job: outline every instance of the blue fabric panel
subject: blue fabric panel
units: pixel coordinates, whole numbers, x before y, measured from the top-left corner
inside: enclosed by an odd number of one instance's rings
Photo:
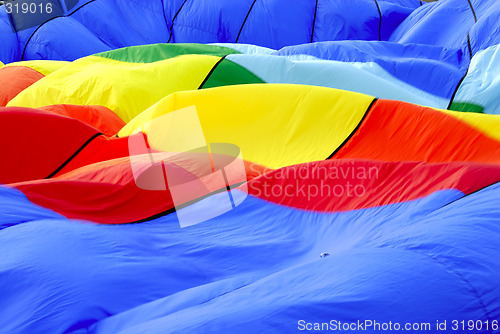
[[[19,193],[9,190],[5,194],[14,206],[34,212],[28,223],[26,215],[0,232],[0,276],[3,283],[0,287],[0,327],[11,333],[77,332],[89,329],[91,333],[140,333],[200,332],[218,333],[222,331],[251,333],[296,331],[300,318],[311,322],[335,319],[343,322],[369,318],[378,321],[408,322],[462,319],[494,319],[500,316],[499,284],[500,266],[496,256],[500,250],[500,210],[498,203],[500,183],[465,197],[457,190],[444,190],[416,201],[342,213],[322,214],[287,208],[250,197],[241,205],[226,214],[199,225],[180,229],[175,213],[146,223],[113,226],[71,221],[61,218],[44,219]],[[203,205],[216,205],[217,195],[205,200]],[[319,258],[326,251],[331,256]]]
[[[348,62],[375,62],[392,75],[399,79],[433,95],[450,98],[466,71],[469,61],[468,57],[464,58],[461,49],[450,49],[434,46],[418,44],[400,44],[388,42],[348,41],[340,41],[336,42],[327,42],[287,47],[276,52],[277,55],[293,55],[304,54],[313,56],[318,58]]]

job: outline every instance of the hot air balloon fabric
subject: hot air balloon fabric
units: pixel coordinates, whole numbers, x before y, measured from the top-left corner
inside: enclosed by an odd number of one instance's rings
[[[354,333],[500,333],[500,55],[500,2],[492,0],[440,0],[430,3],[413,0],[133,0],[47,0],[54,11],[29,19],[14,11],[15,0],[0,6],[0,333],[284,333],[311,332]],[[184,216],[197,221],[183,226]]]

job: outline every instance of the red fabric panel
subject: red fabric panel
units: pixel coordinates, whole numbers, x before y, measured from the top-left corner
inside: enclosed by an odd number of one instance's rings
[[[434,164],[414,162],[388,162],[364,160],[327,160],[288,167],[271,172],[249,182],[248,189],[250,194],[275,203],[301,209],[328,212],[346,211],[380,206],[408,201],[424,197],[440,190],[449,189],[455,189],[467,194],[500,181],[500,165],[492,165],[469,163],[442,163]]]
[[[2,124],[2,131],[0,131],[0,156],[1,160],[0,167],[0,183],[10,183],[43,178],[47,177],[69,158],[86,142],[93,136],[99,134],[97,130],[77,120],[34,109],[12,107],[8,108],[0,108],[0,124]]]
[[[387,161],[417,161],[436,162],[463,161],[493,163],[500,163],[500,142],[485,135],[478,130],[455,118],[433,109],[398,101],[386,100],[378,100],[374,105],[357,131],[347,143],[334,155],[334,159],[352,158],[357,159],[373,159]]]
[[[174,205],[169,191],[155,191],[140,189],[136,184],[131,166],[129,157],[126,157],[89,165],[52,179],[31,181],[10,185],[19,189],[34,203],[51,209],[69,218],[90,220],[95,222],[111,224],[134,222],[147,219],[173,209]],[[270,169],[246,162],[247,179],[251,179]],[[206,183],[208,194],[213,191],[219,190],[215,181]],[[147,167],[148,156],[143,164]]]
[[[81,167],[95,163],[118,158],[126,157],[129,155],[128,144],[128,137],[118,138],[115,137],[111,138],[104,136],[99,136],[87,145],[65,166],[55,175],[61,175]]]
[[[359,160],[330,160],[288,167],[261,175],[267,169],[247,163],[248,190],[250,194],[275,203],[301,209],[323,212],[337,212],[374,207],[403,202],[424,197],[440,190],[455,189],[467,194],[471,193],[496,182],[500,182],[500,166],[469,163],[444,163],[434,164],[411,162],[386,162]],[[174,207],[169,191],[154,191],[140,189],[135,183],[129,158],[121,158],[87,166],[53,179],[30,181],[11,185],[21,190],[32,202],[51,209],[70,218],[86,219],[107,224],[134,222],[152,217],[170,210]],[[214,184],[207,184],[207,191],[214,191],[219,189],[211,189]],[[326,194],[324,189],[330,189],[331,194]]]
[[[22,66],[5,66],[0,68],[0,107],[6,106],[8,102],[18,95],[22,91],[44,77],[44,75],[35,70],[28,67]]]

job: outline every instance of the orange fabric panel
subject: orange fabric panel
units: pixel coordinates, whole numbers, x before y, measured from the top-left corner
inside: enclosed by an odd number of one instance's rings
[[[356,132],[332,158],[337,159],[350,158],[371,159],[389,161],[414,161],[437,162],[462,161],[490,163],[500,163],[500,143],[467,124],[454,117],[433,109],[393,100],[377,100]]]
[[[110,109],[103,106],[93,105],[92,106],[86,105],[85,106],[77,105],[60,104],[58,105],[53,105],[42,107],[40,109],[64,116],[70,117],[81,121],[95,128],[107,136],[114,136],[126,123],[113,112]]]
[[[0,68],[0,107],[6,106],[8,102],[18,95],[22,91],[30,86],[37,81],[43,78],[44,75],[33,69],[28,67],[22,66],[5,66]]]

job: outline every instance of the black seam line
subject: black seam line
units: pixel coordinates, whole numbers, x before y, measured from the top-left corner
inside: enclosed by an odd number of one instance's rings
[[[382,14],[377,0],[374,0],[376,4],[379,15],[379,41],[381,41],[381,34],[382,18]]]
[[[48,176],[44,179],[49,179],[53,177],[59,172],[70,162],[88,145],[96,138],[104,134],[102,133],[96,133],[91,137],[72,155],[62,164],[53,172]]]
[[[28,39],[24,46],[21,58],[21,61],[25,60],[24,59],[25,53],[28,45],[32,38],[39,29],[44,25],[54,19],[62,17],[63,16],[56,16],[44,22],[35,29]]]
[[[473,56],[472,53],[472,49],[471,45],[470,36],[471,35],[467,34],[467,40],[468,48],[471,61]],[[470,64],[469,65],[470,67]]]
[[[242,32],[244,26],[256,2],[256,0],[254,0],[250,8],[247,13],[247,14],[241,26],[235,42],[236,43],[238,43],[238,41]]]
[[[311,34],[311,38],[310,42],[313,43],[314,32],[315,28],[316,19],[317,15],[318,1],[319,0],[316,0],[314,15],[313,20],[312,30]]]
[[[374,98],[368,107],[363,116],[357,125],[350,134],[334,152],[328,157],[324,160],[328,160],[331,159],[346,145],[359,129],[364,121],[367,117],[372,108],[375,103],[375,102],[379,100],[378,98]]]
[[[226,183],[226,188],[228,195],[229,196],[232,208],[236,208],[233,197],[231,193],[231,187],[227,178],[226,172],[225,171],[223,167],[221,170],[224,179],[225,185]]]
[[[74,14],[74,13],[90,3],[95,1],[96,0],[92,0],[88,1],[89,2],[83,4],[79,7],[78,7],[69,14],[67,15],[69,16]]]
[[[162,10],[165,23],[165,25],[167,28],[168,31],[168,23],[165,11],[165,7],[164,0],[161,0],[162,4]]]
[[[470,62],[467,70],[464,75],[460,80],[457,85],[452,95],[448,106],[447,108],[449,111],[451,107],[458,91],[462,83],[465,79],[468,73],[470,65]],[[469,51],[471,59],[472,59],[472,54],[470,42],[469,33],[467,36]]]
[[[221,58],[212,68],[204,79],[202,83],[200,85],[198,89],[199,90],[203,88],[203,87],[209,79],[216,69],[227,56],[226,54],[225,56],[221,57]]]
[[[496,182],[489,185],[483,187],[472,192],[468,194],[464,194],[464,196],[450,202],[439,208],[439,210],[454,203],[463,199],[467,197],[477,193],[490,187],[492,187],[498,184],[500,184],[500,182]]]
[[[447,108],[449,111],[451,107],[458,91],[462,83],[465,79],[469,71],[470,63],[469,61],[469,65],[467,69],[467,70],[464,75],[460,80],[453,93],[448,106]],[[472,61],[472,51],[471,46],[469,33],[468,35],[467,33],[468,50],[469,49],[470,58]]]
[[[449,111],[454,101],[456,95],[462,83],[465,79],[468,73],[469,68],[464,75],[460,80],[457,85],[451,98],[448,106],[447,108]]]
[[[172,19],[172,23],[170,29],[170,34],[169,38],[167,42],[167,44],[170,43],[171,40],[173,35],[173,29],[175,20],[180,12],[182,8],[183,8],[187,1],[188,0],[184,0],[183,4],[181,5],[176,13]],[[168,29],[168,24],[167,27]]]
[[[473,56],[472,53],[472,49],[470,40],[470,36],[468,32],[467,37],[468,46],[469,50],[470,58],[471,60]],[[475,23],[477,23],[477,17],[474,9],[472,4],[470,0],[467,0],[469,4],[471,10],[474,17]]]
[[[468,2],[472,11],[476,24],[477,22],[477,17],[474,9],[472,4],[470,0],[468,0]]]
[[[63,17],[68,17],[72,15],[79,10],[90,3],[94,2],[96,0],[91,0],[77,8],[70,13],[65,15],[53,17],[47,20],[38,26],[33,32],[28,39],[25,45],[24,46],[21,58],[21,61],[24,60],[26,49],[30,41],[36,32],[44,25],[52,20]]]
[[[180,205],[174,207],[149,217],[134,221],[125,223],[119,223],[122,224],[132,224],[141,223],[153,220],[167,215],[173,213],[177,211],[177,209],[181,209],[201,201],[213,195],[221,193],[227,190],[227,186],[224,187],[192,200]],[[246,183],[248,181],[243,181],[230,186],[230,189],[236,188]]]

